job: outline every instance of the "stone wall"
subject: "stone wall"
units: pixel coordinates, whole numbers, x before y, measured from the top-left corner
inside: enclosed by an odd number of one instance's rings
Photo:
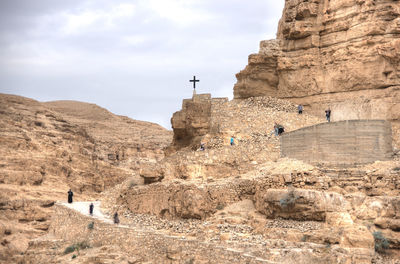
[[[379,160],[388,160],[392,158],[393,151],[392,149],[391,126],[389,122],[382,120],[350,120],[344,121],[320,124],[304,128],[281,135],[281,156],[293,158],[316,164],[323,163],[343,165],[354,165],[372,162]]]

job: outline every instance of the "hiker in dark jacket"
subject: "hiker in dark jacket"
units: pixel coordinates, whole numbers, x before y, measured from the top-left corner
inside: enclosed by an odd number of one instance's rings
[[[73,201],[73,193],[71,189],[68,191],[68,203],[72,203]]]
[[[116,214],[115,212],[113,219],[114,217],[114,224],[119,224],[120,222],[117,211]]]

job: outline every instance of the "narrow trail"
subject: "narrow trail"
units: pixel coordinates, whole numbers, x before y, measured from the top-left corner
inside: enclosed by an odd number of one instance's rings
[[[102,213],[101,208],[101,201],[87,201],[83,202],[79,202],[68,203],[66,202],[58,202],[58,204],[68,208],[69,209],[76,211],[85,216],[90,217],[108,224],[110,224],[119,228],[127,229],[131,229],[137,232],[156,234],[164,237],[169,238],[177,239],[183,241],[193,241],[192,239],[188,239],[183,236],[170,235],[163,232],[159,230],[152,230],[144,228],[137,228],[136,226],[132,226],[117,224],[119,225],[114,224],[112,219]],[[221,245],[221,244],[202,241],[196,241],[200,244],[205,245],[212,245],[216,248],[225,250],[228,252],[232,252],[240,254],[255,261],[255,263],[268,263],[270,264],[275,263],[260,256],[256,256],[250,253],[245,250],[238,248],[232,245]],[[94,205],[93,215],[89,215],[89,206],[92,202]]]
[[[74,202],[72,203],[60,202],[60,204],[66,207],[76,211],[86,216],[92,217],[96,219],[109,224],[113,224],[113,220],[109,218],[103,214],[100,207],[101,203],[100,201],[90,201],[86,202]],[[94,206],[93,215],[89,215],[89,207],[92,202]]]

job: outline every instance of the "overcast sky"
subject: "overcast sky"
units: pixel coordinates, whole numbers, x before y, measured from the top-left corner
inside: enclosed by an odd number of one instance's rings
[[[260,40],[275,38],[278,22],[283,10],[284,0],[86,0],[0,0],[0,92],[25,96],[41,101],[66,100],[75,100],[94,103],[107,109],[116,114],[128,116],[135,119],[154,122],[170,129],[170,118],[173,112],[180,110],[182,99],[191,97],[193,88],[189,81],[194,75],[201,80],[196,87],[197,93],[211,93],[213,97],[227,97],[232,98],[234,85],[236,81],[235,74],[246,66],[249,53],[257,53]]]

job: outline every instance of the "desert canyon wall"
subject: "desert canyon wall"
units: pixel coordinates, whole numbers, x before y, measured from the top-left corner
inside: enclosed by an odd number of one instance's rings
[[[323,116],[325,108],[332,108],[332,121],[355,119],[380,119],[391,120],[393,127],[394,145],[399,147],[400,107],[400,2],[396,0],[286,0],[283,12],[279,25],[276,40],[261,41],[259,53],[250,55],[248,66],[237,75],[237,83],[234,88],[234,97],[238,99],[256,96],[270,96],[287,99],[304,105],[306,111]]]

